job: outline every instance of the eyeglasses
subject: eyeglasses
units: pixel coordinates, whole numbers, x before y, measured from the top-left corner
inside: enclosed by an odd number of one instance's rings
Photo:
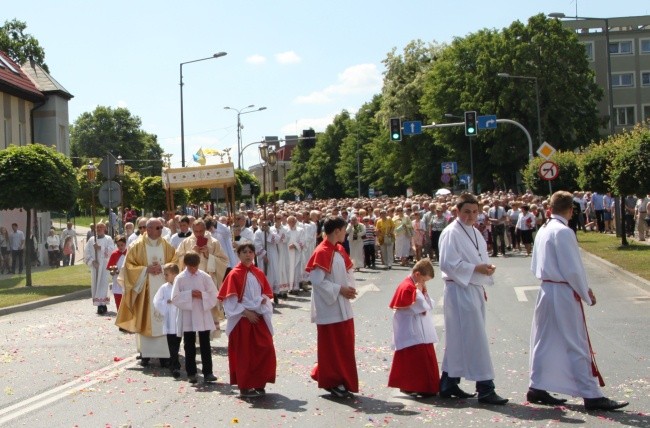
[[[146,226],[138,226],[138,229],[146,229]]]

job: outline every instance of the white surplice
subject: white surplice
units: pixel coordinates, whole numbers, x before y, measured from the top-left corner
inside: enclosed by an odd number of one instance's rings
[[[536,277],[542,282],[535,309],[531,332],[530,356],[530,387],[585,398],[596,398],[604,396],[598,385],[597,378],[592,375],[590,354],[585,325],[579,303],[574,296],[574,290],[588,306],[592,303],[588,293],[589,289],[575,234],[567,225],[567,219],[552,214],[550,221],[537,232],[532,257],[531,269]]]
[[[215,325],[211,310],[217,304],[217,289],[210,275],[200,270],[193,274],[189,272],[186,267],[175,279],[172,294],[172,303],[178,307],[179,311],[177,319],[177,334],[180,338],[184,332],[215,331]],[[191,293],[196,290],[201,291],[201,298],[194,298]]]
[[[353,313],[350,300],[344,297],[340,293],[340,289],[343,284],[354,288],[355,282],[354,275],[352,269],[346,271],[344,258],[335,250],[330,273],[325,272],[324,270],[317,267],[310,272],[309,279],[312,285],[311,318],[312,322],[318,324],[327,324],[338,323],[353,318]]]
[[[171,303],[173,284],[167,282],[157,291],[154,297],[154,308],[164,318],[163,327],[163,334],[177,334],[176,327],[177,324],[178,308]]]
[[[434,301],[429,296],[424,294],[418,289],[416,292],[416,298],[414,303],[408,307],[395,310],[393,317],[393,341],[395,350],[399,350],[419,344],[430,344],[437,343],[438,339],[433,318]]]
[[[273,309],[272,301],[266,296],[262,294],[262,288],[253,273],[247,272],[246,277],[246,281],[241,303],[238,300],[238,296],[234,295],[228,296],[223,302],[224,309],[227,317],[227,321],[226,334],[229,335],[233,330],[242,317],[244,309],[256,312],[262,316],[272,336],[273,334],[273,328],[271,320]],[[261,303],[265,299],[265,303]]]
[[[294,230],[289,227],[286,228],[288,259],[288,279],[289,289],[294,290],[298,290],[300,287],[300,283],[303,279],[304,264],[302,258],[302,250],[304,246],[304,230],[297,226]]]
[[[288,242],[287,229],[283,226],[272,226],[270,229],[272,233],[272,242],[276,245],[277,251],[277,261],[274,266],[275,282],[271,283],[274,293],[285,293],[289,291],[289,265]]]
[[[150,337],[137,334],[136,337],[138,349],[141,353],[143,358],[169,358],[169,351],[166,336],[163,331],[163,327],[164,319],[162,315],[154,310],[150,311],[152,333]],[[165,256],[163,247],[159,242],[155,245],[151,245],[153,241],[146,238],[147,267],[155,263],[160,264],[164,263]],[[149,291],[149,307],[154,309],[154,298],[157,292],[165,282],[163,273],[156,275],[148,274],[144,269],[142,275],[148,275]],[[141,283],[145,281],[143,276]]]
[[[479,231],[472,226],[464,226],[457,219],[442,231],[439,242],[440,250],[440,267],[445,284],[444,293],[444,313],[446,337],[446,347],[441,368],[451,377],[462,377],[468,380],[477,381],[494,379],[494,372],[490,354],[486,331],[485,294],[484,286],[493,285],[493,278],[473,271],[476,265],[488,262],[487,246]]]
[[[92,236],[87,242],[85,247],[84,258],[85,263],[90,267],[91,275],[91,288],[92,302],[94,306],[106,305],[111,301],[108,296],[109,288],[109,273],[106,267],[108,261],[115,248],[114,242],[110,236],[105,235],[100,238],[98,236],[96,241],[100,248],[95,252],[94,246],[96,237]],[[92,266],[94,261],[99,262],[97,267]]]

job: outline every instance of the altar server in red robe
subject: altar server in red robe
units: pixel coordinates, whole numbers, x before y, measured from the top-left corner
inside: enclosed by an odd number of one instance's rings
[[[426,397],[435,396],[439,391],[440,376],[434,346],[438,341],[433,318],[434,301],[430,298],[427,292],[426,282],[434,278],[434,269],[429,259],[422,259],[415,264],[410,275],[399,284],[390,303],[389,307],[395,310],[393,318],[393,333],[395,352],[389,377],[388,387],[400,388],[401,393],[414,397]]]
[[[318,382],[319,388],[325,389],[337,398],[352,398],[352,392],[358,392],[358,377],[354,350],[355,338],[353,314],[350,300],[355,298],[357,294],[354,284],[353,264],[340,242],[344,242],[346,230],[346,221],[339,217],[329,217],[324,223],[324,231],[327,237],[317,246],[307,264],[306,268],[312,288],[311,321],[317,324],[317,362],[311,373],[312,378]]]
[[[240,261],[225,278],[217,298],[222,301],[227,320],[226,334],[229,336],[228,349],[230,384],[239,386],[241,397],[251,398],[264,396],[266,383],[275,383],[276,373],[276,355],[272,336],[273,330],[271,319],[273,311],[273,292],[264,273],[254,265],[255,249],[253,244],[247,242],[238,246],[237,253]]]

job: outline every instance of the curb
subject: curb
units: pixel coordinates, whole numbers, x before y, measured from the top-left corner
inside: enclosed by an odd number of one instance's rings
[[[599,263],[605,266],[620,275],[626,278],[630,282],[634,283],[647,291],[650,291],[650,281],[649,281],[618,266],[600,257],[586,251],[580,248],[580,252],[586,257],[590,258],[594,261]]]
[[[91,296],[91,291],[89,287],[88,289],[75,292],[59,296],[56,296],[45,299],[4,308],[0,308],[0,316],[3,316],[15,313],[22,312],[47,306],[68,301],[90,298]]]

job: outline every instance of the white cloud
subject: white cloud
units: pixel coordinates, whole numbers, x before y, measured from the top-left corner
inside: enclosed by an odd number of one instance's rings
[[[315,91],[308,95],[298,96],[293,101],[298,104],[322,104],[331,102],[335,97],[345,95],[367,93],[376,93],[381,90],[382,80],[382,76],[375,64],[360,64],[348,68],[338,75],[338,82],[320,91]]]
[[[117,103],[117,107],[120,108],[128,108],[128,104],[127,102],[123,100],[119,100]]]
[[[318,118],[301,118],[292,123],[282,126],[280,130],[282,135],[301,135],[303,130],[313,128],[317,132],[323,132],[329,124],[330,125],[333,121],[336,114],[333,113],[326,116]]]
[[[301,62],[301,58],[293,51],[289,51],[285,52],[279,53],[275,55],[276,61],[281,64],[293,64]]]
[[[257,65],[266,63],[267,59],[264,56],[257,54],[253,55],[252,55],[247,58],[246,57],[246,62],[250,64]]]

